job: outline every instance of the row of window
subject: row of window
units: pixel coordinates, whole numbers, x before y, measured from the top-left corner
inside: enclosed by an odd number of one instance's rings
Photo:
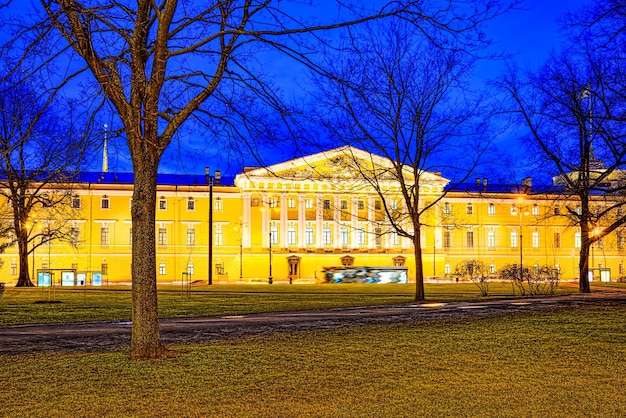
[[[110,199],[105,194],[100,200],[100,209],[105,210],[111,209]],[[76,196],[72,198],[71,205],[73,209],[81,209],[82,205],[81,197]],[[196,202],[193,198],[189,198],[186,203],[186,211],[196,211]],[[168,206],[167,199],[161,197],[158,201],[158,210],[167,210]],[[212,202],[214,203],[213,207],[214,211],[223,211],[223,202],[221,199],[217,199]],[[131,203],[132,205],[132,198]]]
[[[452,233],[451,229],[445,229],[443,233],[443,248],[452,248]],[[494,229],[487,230],[487,248],[496,248],[496,234]],[[540,233],[537,231],[531,231],[531,248],[540,248]],[[617,243],[617,248],[624,248],[626,241],[626,235],[622,230],[616,231]],[[466,240],[465,244],[467,248],[474,248],[474,231],[470,229],[466,231]],[[509,239],[511,248],[516,248],[519,246],[518,231],[511,231]],[[554,232],[552,246],[554,248],[561,248],[561,232]],[[574,237],[574,248],[581,248],[581,232],[575,232]],[[602,238],[596,245],[601,248],[604,246]]]
[[[329,226],[323,226],[321,233],[321,244],[324,246],[333,246],[333,229]],[[347,227],[340,227],[339,230],[338,244],[342,246],[346,246],[350,245],[350,238],[352,229]],[[368,245],[370,235],[364,229],[356,229],[356,246],[364,247]],[[288,226],[286,233],[286,245],[290,246],[294,246],[298,245],[297,238],[297,230],[296,226]],[[311,246],[316,245],[315,236],[315,227],[307,226],[304,231],[304,246]],[[272,244],[279,244],[279,233],[278,226],[272,225],[270,228],[270,239]],[[382,231],[379,227],[374,230],[374,243],[378,246],[382,246]],[[393,231],[389,233],[389,244],[395,246],[399,245],[399,238],[397,232]]]
[[[294,196],[287,198],[287,206],[289,209],[293,209],[297,208],[297,200]],[[276,208],[280,207],[280,199],[276,197],[271,197],[269,200],[269,204],[270,208]],[[313,198],[304,198],[305,209],[314,209],[315,205]],[[332,207],[330,199],[322,199],[322,208],[329,211]],[[339,208],[343,211],[348,211],[349,207],[348,200],[341,199]],[[366,209],[365,200],[358,199],[357,204],[357,210],[362,211]],[[374,205],[374,210],[382,210],[382,202],[379,200],[375,200]],[[399,205],[397,200],[393,200],[391,203],[391,210],[397,210]]]

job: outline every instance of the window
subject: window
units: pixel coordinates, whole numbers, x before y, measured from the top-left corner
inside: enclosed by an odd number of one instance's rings
[[[218,198],[219,199],[214,200],[214,211],[221,212],[223,211],[223,202],[222,200]]]
[[[348,246],[349,244],[349,238],[348,229],[345,227],[341,227],[340,232],[340,245],[344,246]]]
[[[108,275],[108,264],[105,259],[102,263],[101,266],[101,274],[105,276]]]
[[[100,244],[103,245],[109,245],[110,243],[110,232],[109,227],[105,224],[102,225],[100,232]]]
[[[381,210],[382,206],[382,202],[380,200],[376,200],[375,203],[375,210]]]
[[[363,200],[358,200],[357,207],[358,205],[358,210],[365,210],[365,201]]]
[[[575,211],[577,215],[581,215],[582,211],[581,207],[579,206],[578,205],[575,209]]]
[[[382,229],[380,228],[375,228],[374,232],[375,234],[375,243],[378,248],[382,247],[383,244],[382,239]]]
[[[473,248],[474,244],[474,234],[472,230],[471,229],[466,232],[466,246],[469,248]]]
[[[101,209],[110,209],[110,202],[108,197],[104,196],[105,197],[101,198]]]
[[[574,244],[575,248],[580,248],[581,246],[581,234],[580,232],[576,232],[574,236]]]
[[[81,198],[77,196],[75,196],[72,198],[71,207],[74,209],[80,209],[81,207]]]
[[[325,210],[329,210],[330,208],[330,200],[326,199],[324,199],[323,202],[323,209]]]
[[[472,204],[467,204],[466,209],[466,214],[469,215],[473,215],[473,208]]]
[[[492,216],[496,214],[496,210],[495,205],[496,204],[490,203],[488,207],[488,215],[492,215]]]
[[[187,201],[187,211],[195,211],[195,201],[193,198],[189,198]]]
[[[188,246],[194,246],[196,243],[196,238],[195,229],[193,228],[187,228],[186,241]]]
[[[313,199],[309,198],[306,198],[305,201],[305,208],[308,209],[312,209],[313,207]]]
[[[289,226],[287,230],[287,245],[292,246],[297,245],[297,240],[296,242],[297,237],[296,232],[296,227],[294,226]]]
[[[617,240],[617,248],[622,249],[624,248],[624,232],[622,229],[618,229],[616,232]]]
[[[554,235],[554,248],[561,248],[561,237],[560,232],[555,232]]]
[[[68,234],[69,234],[70,242],[74,244],[78,243],[80,239],[80,230],[77,222],[73,222]]]
[[[279,233],[278,228],[276,225],[272,225],[270,229],[270,233],[271,241],[272,244],[278,244],[279,242]]]
[[[518,235],[517,231],[512,231],[510,234],[510,244],[511,248],[517,248],[518,246]]]
[[[516,205],[512,205],[510,211],[511,215],[517,215],[518,213],[518,209]]]
[[[222,226],[223,225],[219,224],[215,226],[214,231],[213,244],[217,246],[222,246],[223,244],[223,231]]]
[[[391,205],[391,209],[394,210],[398,210],[398,201],[396,200],[392,200]]]
[[[393,230],[391,233],[390,240],[390,244],[394,246],[400,245],[399,244],[399,237],[397,231]]]
[[[278,206],[278,199],[274,197],[273,196],[270,200],[269,204],[270,208],[277,208]]]
[[[167,210],[167,200],[163,197],[159,199],[159,210]]]
[[[489,266],[489,273],[492,274],[496,274],[496,265],[493,263],[492,262]]]
[[[17,264],[15,259],[12,259],[10,267],[10,274],[14,276],[17,275]]]
[[[159,274],[162,275],[166,275],[166,264],[162,262],[162,263],[159,264]]]
[[[187,266],[187,274],[190,275],[194,275],[194,269],[195,271],[194,264],[192,263],[188,263]]]
[[[365,246],[367,245],[366,232],[364,229],[358,229],[356,234],[357,244],[359,246]]]
[[[539,208],[537,204],[534,204],[532,207],[531,211],[532,215],[537,216],[539,215]],[[555,208],[555,214],[558,214],[558,208]]]
[[[444,204],[443,213],[447,215],[451,214],[451,206],[449,202],[445,202]]]
[[[309,226],[305,228],[305,245],[314,245],[314,228]]]
[[[132,245],[133,236],[133,232],[132,228],[133,227],[129,228],[129,244]]]
[[[487,244],[488,248],[495,248],[495,232],[493,228],[490,228],[487,235]]]
[[[332,245],[332,239],[331,228],[326,226],[327,227],[323,227],[322,232],[322,244],[326,246]]]
[[[158,245],[162,246],[166,246],[167,244],[167,228],[163,227],[160,227],[158,231]]]
[[[556,207],[554,209],[554,214],[555,216],[559,216],[560,214],[560,208]]]
[[[535,263],[533,266],[533,267],[535,274],[538,274],[539,272],[539,264]]]
[[[448,275],[451,274],[451,267],[449,263],[446,263],[444,266],[444,274]]]
[[[532,244],[531,244],[533,248],[539,248],[539,232],[537,231],[533,231],[532,234]]]
[[[451,246],[451,232],[452,232],[450,228],[445,228],[443,232],[443,247],[446,248],[450,248]]]
[[[348,204],[347,200],[341,200],[340,202],[340,206],[342,211],[347,211],[348,209]]]
[[[296,208],[296,199],[292,197],[288,199],[288,208],[292,209]]]

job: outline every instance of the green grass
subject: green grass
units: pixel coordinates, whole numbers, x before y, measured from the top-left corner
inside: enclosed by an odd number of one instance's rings
[[[328,331],[305,332],[200,345],[173,346],[180,356],[168,360],[139,362],[128,360],[128,352],[3,357],[0,375],[2,386],[0,416],[23,417],[107,416],[112,417],[381,417],[385,416],[560,417],[617,417],[626,415],[626,334],[623,308],[583,306],[546,313],[513,314],[503,317],[415,324],[358,327]]]
[[[369,285],[365,284],[309,285],[297,285],[278,284],[272,285],[193,286],[190,292],[183,292],[180,286],[159,286],[159,314],[161,318],[233,315],[267,312],[408,303],[414,300],[415,284]],[[129,287],[110,287],[99,288],[21,288],[7,287],[0,299],[0,325],[111,320],[128,320],[131,316],[131,295]],[[481,300],[479,289],[471,283],[454,284],[426,284],[427,301]],[[512,297],[511,284],[492,283],[490,290],[494,297]],[[573,292],[576,288],[564,286],[558,289],[560,293]]]

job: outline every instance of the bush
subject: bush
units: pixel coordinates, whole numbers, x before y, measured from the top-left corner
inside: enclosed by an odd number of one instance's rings
[[[489,272],[488,267],[482,261],[474,259],[464,260],[456,266],[455,275],[460,277],[469,278],[479,289],[482,296],[488,296],[489,292],[489,280],[488,276]]]
[[[516,264],[512,265],[506,265],[499,270],[498,274],[501,279],[511,281],[515,292],[516,289],[521,296],[550,295],[555,294],[557,288],[560,280],[558,270],[554,267],[545,265],[536,270],[532,270],[528,268],[524,267],[520,269],[519,265]]]

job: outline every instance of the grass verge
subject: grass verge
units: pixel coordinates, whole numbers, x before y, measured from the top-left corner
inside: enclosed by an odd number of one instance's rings
[[[159,286],[159,314],[160,318],[236,315],[264,312],[286,311],[410,303],[414,300],[415,284],[370,285],[361,284],[321,285],[277,285],[194,286],[189,293],[176,286]],[[110,287],[97,288],[6,288],[4,294],[0,299],[0,326],[6,325],[111,320],[129,320],[131,316],[131,295],[129,287]],[[454,284],[427,284],[425,288],[428,301],[483,300],[477,287],[470,283]],[[493,283],[489,291],[496,297],[513,297],[511,284]],[[574,287],[563,286],[558,289],[559,294],[577,291]]]

